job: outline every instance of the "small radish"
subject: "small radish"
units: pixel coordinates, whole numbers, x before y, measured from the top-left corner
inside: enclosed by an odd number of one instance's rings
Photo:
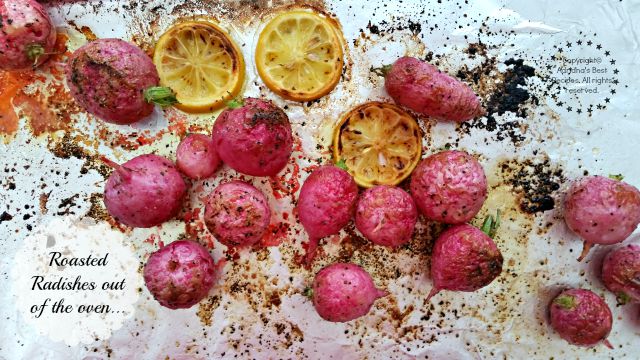
[[[437,67],[413,57],[401,57],[394,64],[370,69],[376,73],[385,77],[385,87],[389,95],[399,104],[421,114],[439,119],[463,122],[484,115],[485,112],[478,97],[468,85],[455,78],[440,71]]]
[[[218,186],[206,200],[205,213],[204,217],[206,226],[218,241],[229,247],[238,246],[250,246],[259,242],[267,230],[270,222],[271,212],[266,198],[262,192],[250,184],[240,181],[231,181]]]
[[[452,150],[448,150],[430,156],[422,160],[413,172],[410,185],[411,193],[421,213],[429,220],[452,224],[458,224],[468,222],[478,213],[487,197],[487,180],[483,168],[477,160],[466,152]]]
[[[53,51],[56,41],[56,30],[49,16],[41,4],[34,0],[0,0],[0,70],[17,70],[36,67],[46,61]]]
[[[631,244],[609,252],[604,259],[602,270],[602,280],[607,289],[616,295],[619,303],[623,305],[631,302],[640,303],[640,245],[635,244]]]
[[[330,322],[347,322],[366,315],[376,300],[387,295],[387,291],[377,289],[369,273],[357,265],[346,263],[335,263],[324,268],[316,274],[312,288],[312,294],[313,304],[320,317]]]
[[[437,239],[433,249],[431,261],[431,274],[433,281],[433,287],[428,296],[427,301],[442,290],[472,292],[490,284],[493,280],[499,276],[502,270],[503,258],[499,249],[492,239],[500,223],[500,216],[499,211],[496,217],[490,216],[485,220],[482,230],[467,224],[455,225],[443,232]]]
[[[361,194],[357,203],[355,219],[356,228],[369,240],[378,245],[394,247],[400,246],[405,244],[411,240],[418,217],[418,213],[413,198],[405,191],[397,187],[381,185],[368,189]]]
[[[549,307],[549,317],[552,328],[565,340],[571,344],[582,346],[591,346],[602,343],[609,348],[614,349],[607,339],[612,327],[612,314],[608,306],[602,298],[589,290],[579,289],[570,289],[563,292],[553,299]]]
[[[182,140],[178,146],[176,154],[176,165],[181,172],[192,179],[204,179],[212,176],[221,165],[221,161],[215,148],[215,145],[211,137],[203,134],[190,134]]]
[[[564,218],[567,226],[584,240],[584,247],[578,261],[582,261],[587,255],[589,251],[595,244],[610,245],[622,242],[635,230],[640,222],[640,191],[633,186],[616,179],[599,176],[587,176],[573,183],[567,194],[564,203]]]
[[[152,254],[147,261],[144,268],[144,278],[146,286],[157,301],[163,306],[171,309],[188,308],[196,304],[205,297],[214,284],[216,268],[212,257],[203,246],[193,241],[182,240],[170,243]]]
[[[310,264],[314,259],[319,240],[327,236],[336,234],[351,221],[354,215],[358,189],[357,185],[350,174],[338,167],[331,165],[325,165],[312,172],[302,185],[297,206],[298,216],[309,237],[309,242],[305,259],[306,263]]]
[[[117,164],[105,159],[102,160],[115,169],[105,184],[104,201],[107,211],[118,221],[128,226],[146,228],[156,226],[173,218],[181,209],[186,192],[186,185],[179,172],[171,161],[163,157],[151,154],[138,156],[121,165]]]

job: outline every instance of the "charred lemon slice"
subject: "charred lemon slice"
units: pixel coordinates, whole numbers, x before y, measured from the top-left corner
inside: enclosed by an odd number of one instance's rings
[[[415,119],[408,113],[395,105],[377,102],[369,102],[352,109],[343,117],[341,122],[334,132],[334,157],[336,162],[344,167],[354,178],[357,184],[363,187],[371,187],[377,185],[397,185],[409,176],[418,163],[421,157],[421,132]]]
[[[225,31],[214,24],[204,21],[190,21],[175,25],[162,35],[156,45],[154,53],[154,62],[157,68],[162,86],[170,87],[175,92],[179,104],[174,106],[188,112],[203,112],[212,111],[223,106],[225,102],[235,97],[241,89],[244,79],[244,61],[240,50]]]
[[[280,14],[268,23],[260,34],[255,56],[258,73],[266,85],[274,92],[287,99],[297,101],[308,101],[317,99],[329,93],[337,84],[341,76],[343,64],[343,53],[339,32],[330,20],[316,13],[302,10],[295,10]]]

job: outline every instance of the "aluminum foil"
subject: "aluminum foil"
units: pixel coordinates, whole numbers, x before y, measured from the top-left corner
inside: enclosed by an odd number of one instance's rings
[[[233,2],[156,0],[46,1],[45,5],[59,30],[58,54],[35,74],[13,78],[19,90],[0,89],[0,99],[11,99],[17,122],[2,118],[0,149],[0,262],[3,280],[0,284],[0,359],[231,359],[235,358],[346,359],[537,359],[638,358],[640,327],[637,306],[619,307],[598,279],[599,267],[606,248],[597,248],[585,264],[575,261],[583,245],[562,223],[562,194],[571,180],[587,174],[624,174],[625,181],[640,187],[640,171],[636,160],[640,127],[636,119],[639,73],[633,68],[640,63],[638,14],[640,5],[637,1],[477,1],[444,0],[388,2],[329,1],[323,2],[241,1]],[[424,134],[424,156],[445,148],[461,149],[478,156],[489,178],[490,196],[474,223],[498,209],[505,215],[496,239],[505,259],[504,272],[493,284],[474,293],[442,292],[428,304],[425,299],[431,287],[428,265],[434,238],[443,227],[421,220],[412,243],[395,251],[372,246],[351,226],[322,242],[322,252],[309,271],[294,261],[307,239],[293,209],[301,183],[317,165],[331,161],[331,133],[341,114],[367,100],[390,101],[379,78],[369,68],[390,63],[403,54],[422,58],[473,86],[487,108],[487,116],[462,125],[419,118]],[[215,178],[191,183],[188,205],[176,219],[153,229],[130,229],[117,225],[104,210],[101,195],[109,170],[100,160],[101,155],[120,163],[150,151],[173,159],[179,139],[190,131],[209,132],[217,114],[189,115],[173,109],[157,110],[149,119],[131,126],[108,125],[82,112],[70,99],[60,72],[66,55],[91,39],[113,37],[129,40],[152,52],[154,42],[175,20],[203,16],[213,18],[234,37],[245,55],[247,79],[242,95],[267,97],[286,109],[297,139],[294,154],[285,171],[273,179],[242,176],[225,167]],[[221,268],[219,281],[205,300],[187,311],[162,308],[142,285],[130,316],[110,334],[72,345],[41,334],[26,320],[11,280],[25,239],[59,217],[90,218],[123,233],[142,266],[151,252],[176,239],[189,238],[208,246]],[[259,31],[275,13],[292,6],[310,6],[338,20],[343,34],[346,59],[342,80],[331,94],[309,104],[282,100],[263,85],[252,61]],[[249,181],[266,193],[274,213],[269,235],[260,248],[231,252],[215,241],[202,224],[203,199],[219,182],[237,178]],[[388,290],[391,295],[377,301],[369,315],[343,325],[320,320],[304,291],[320,268],[335,261],[354,261],[372,274],[377,286]],[[605,297],[615,316],[610,340],[615,349],[568,346],[547,324],[545,307],[558,290],[569,286],[589,288]],[[626,241],[638,242],[638,231]]]

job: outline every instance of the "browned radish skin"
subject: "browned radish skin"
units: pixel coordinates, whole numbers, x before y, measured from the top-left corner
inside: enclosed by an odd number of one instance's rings
[[[503,258],[499,249],[491,237],[495,234],[500,221],[499,211],[496,218],[489,216],[485,222],[482,230],[468,224],[456,225],[448,229],[439,236],[434,245],[431,261],[431,274],[433,282],[433,287],[427,298],[427,302],[442,290],[472,292],[490,284],[493,280],[499,276],[502,270]]]
[[[270,101],[253,98],[248,98],[243,101],[235,101],[233,107],[225,110],[218,117],[214,125],[212,134],[217,151],[220,157],[228,166],[241,173],[253,176],[275,176],[286,166],[292,152],[293,142],[291,125],[285,112]]]
[[[270,224],[271,212],[266,198],[262,192],[250,184],[240,181],[232,181],[220,185],[208,196],[205,202],[205,213],[204,217],[206,226],[219,242],[229,247],[246,247],[258,243],[262,238]]]
[[[0,69],[7,70],[15,70],[38,66],[48,59],[49,55],[53,52],[56,40],[56,30],[44,8],[36,0],[0,0]]]
[[[434,66],[418,59],[411,57],[401,57],[393,65],[383,67],[379,69],[372,69],[385,77],[385,87],[389,95],[399,104],[424,115],[438,119],[463,122],[486,114],[478,97],[468,85],[442,72]]]
[[[214,284],[216,267],[213,258],[203,246],[193,241],[180,240],[170,243],[152,254],[147,261],[144,268],[144,276],[145,284],[153,296],[162,306],[172,309],[188,308],[196,304],[206,296]]]
[[[170,89],[158,87],[159,77],[156,69],[152,61],[141,49],[134,45],[119,39],[99,39],[86,44],[74,52],[67,61],[66,74],[66,80],[72,95],[77,102],[90,113],[108,122],[119,124],[130,124],[138,121],[148,116],[152,113],[155,103],[162,106],[167,106],[176,102],[175,95]]]

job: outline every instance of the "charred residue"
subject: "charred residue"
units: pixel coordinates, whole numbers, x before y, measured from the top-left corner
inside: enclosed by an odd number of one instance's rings
[[[214,295],[200,302],[198,308],[197,315],[200,319],[201,323],[206,326],[212,326],[212,319],[213,313],[220,305],[221,298],[217,295]]]
[[[481,43],[469,44],[465,52],[472,58],[479,56],[484,57],[483,63],[471,69],[464,66],[457,72],[457,77],[471,85],[483,100],[486,111],[486,116],[460,124],[459,131],[465,134],[470,134],[473,129],[483,129],[495,134],[495,139],[500,141],[508,139],[515,145],[519,145],[525,138],[522,131],[527,127],[524,121],[530,117],[529,106],[539,104],[538,97],[528,89],[527,79],[536,76],[536,71],[533,67],[526,65],[522,59],[509,59],[503,63],[509,68],[503,72],[498,71],[498,62],[496,58],[488,55],[487,46]],[[503,121],[496,118],[507,113],[511,113],[510,120]]]
[[[393,33],[393,32],[409,30],[413,35],[418,36],[422,31],[422,26],[419,21],[415,21],[409,18],[405,18],[393,17],[391,22],[387,22],[385,19],[378,24],[372,24],[370,20],[366,28],[371,34],[383,36],[388,33]],[[363,32],[362,28],[360,32]]]
[[[74,158],[84,160],[84,163],[80,171],[81,174],[85,174],[89,172],[89,170],[96,170],[102,177],[107,178],[110,174],[112,169],[100,160],[100,156],[91,153],[86,149],[80,146],[77,141],[72,138],[67,132],[62,139],[58,141],[49,144],[49,149],[53,155],[59,158],[64,159]]]
[[[499,166],[506,183],[512,186],[515,191],[519,194],[519,205],[521,210],[526,213],[533,214],[554,209],[557,198],[557,193],[561,186],[566,180],[563,170],[558,166],[551,163],[549,159],[537,160],[528,159],[523,161],[513,160],[509,160],[502,162]]]
[[[91,218],[97,221],[109,221],[112,219],[104,206],[103,198],[102,194],[98,193],[94,193],[89,196],[90,208],[88,212],[87,212],[86,216]]]

